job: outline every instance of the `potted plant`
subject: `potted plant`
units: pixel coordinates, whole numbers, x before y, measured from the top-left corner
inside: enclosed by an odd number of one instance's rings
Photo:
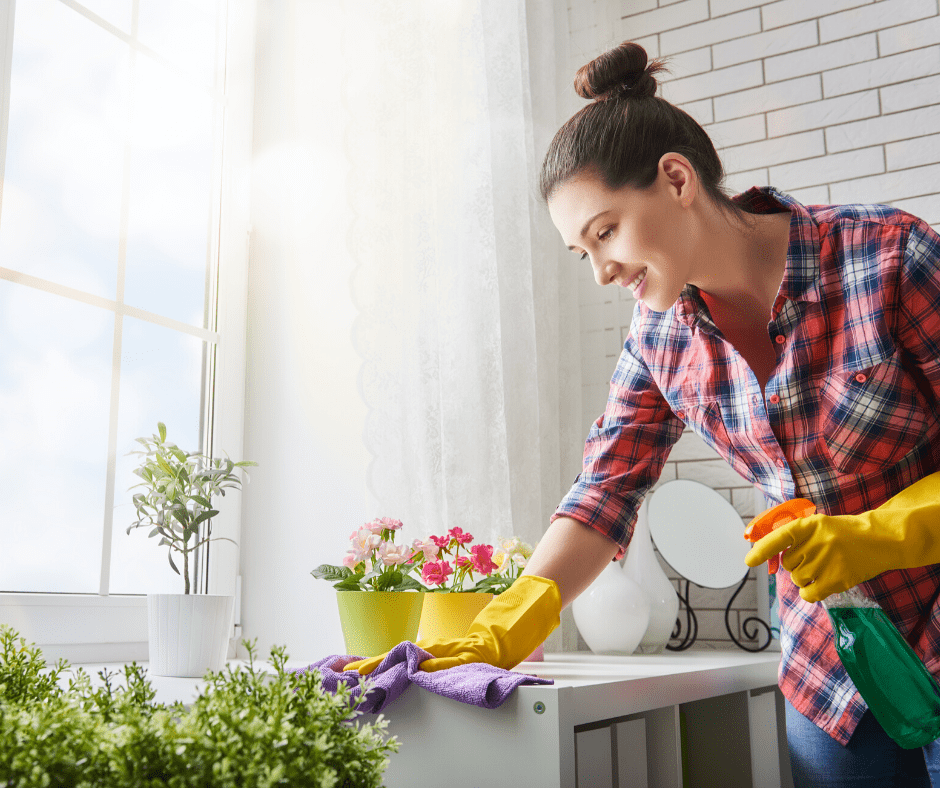
[[[142,480],[130,489],[143,489],[132,496],[138,519],[128,527],[127,533],[136,528],[150,528],[149,537],[159,539],[158,546],[167,546],[170,566],[184,581],[184,594],[148,594],[148,613],[150,670],[154,675],[200,677],[208,670],[220,670],[225,660],[234,607],[234,596],[191,593],[190,560],[198,549],[211,541],[228,538],[211,536],[211,518],[219,513],[213,506],[213,498],[225,495],[227,489],[242,489],[237,470],[257,463],[209,457],[196,452],[185,452],[168,440],[166,427],[161,421],[156,435],[136,439],[144,448],[130,453],[142,458],[134,473]],[[180,557],[182,573],[174,560],[174,552]]]
[[[425,589],[411,574],[416,568],[419,554],[413,547],[395,544],[395,535],[402,527],[401,521],[387,517],[380,517],[366,523],[350,534],[350,547],[340,566],[323,564],[310,572],[314,577],[331,581],[337,591],[337,602],[347,655],[371,656],[388,651],[400,642],[416,640]]]
[[[414,544],[420,553],[416,564],[420,568],[422,579],[431,592],[426,598],[419,628],[420,638],[462,638],[476,615],[498,594],[507,589],[521,573],[525,560],[531,553],[531,548],[516,538],[499,540],[499,550],[494,553],[494,546],[486,544],[471,545],[475,538],[458,527],[453,527],[443,536],[430,536],[426,541]]]

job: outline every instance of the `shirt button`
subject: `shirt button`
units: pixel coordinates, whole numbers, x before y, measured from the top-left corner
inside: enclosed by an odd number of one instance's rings
[[[686,415],[685,412],[680,410],[681,411],[677,411],[675,415],[679,418],[684,420]]]
[[[781,345],[785,343],[786,342],[786,338],[782,335],[777,335],[775,339],[776,343]]]
[[[774,394],[769,397],[769,403],[777,405],[780,401],[780,397],[776,394]]]
[[[866,382],[868,376],[863,373],[859,373],[855,376],[855,380],[859,383],[863,383]]]
[[[776,459],[775,463],[778,468],[782,469],[786,467],[786,463],[785,460],[781,459]]]

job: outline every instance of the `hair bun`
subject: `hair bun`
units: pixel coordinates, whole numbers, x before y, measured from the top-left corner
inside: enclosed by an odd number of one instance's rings
[[[580,97],[602,101],[619,98],[642,98],[655,96],[658,84],[655,74],[666,69],[663,61],[656,59],[649,61],[646,50],[638,44],[631,42],[625,42],[620,45],[607,51],[579,69],[574,80],[574,87]]]

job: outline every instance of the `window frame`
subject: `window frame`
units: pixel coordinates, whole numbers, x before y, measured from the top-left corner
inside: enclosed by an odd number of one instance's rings
[[[207,381],[204,407],[208,451],[225,449],[231,456],[240,455],[244,442],[247,327],[247,287],[250,222],[250,176],[254,74],[255,4],[249,0],[228,0],[222,3],[224,62],[220,173],[215,189],[219,233],[210,265],[216,266],[216,290],[209,294],[217,342],[208,342]],[[0,592],[0,622],[12,625],[25,639],[41,647],[47,660],[65,659],[78,662],[147,661],[147,603],[145,594],[85,594]],[[240,590],[239,549],[229,546],[200,557],[199,589],[204,592],[236,595],[235,636],[239,633]],[[8,129],[13,39],[16,0],[8,0],[0,14],[0,206]],[[213,535],[241,542],[241,495],[225,497],[213,522]],[[0,267],[0,278],[42,288],[42,281]],[[74,0],[58,1],[86,16],[91,14]],[[124,315],[135,311],[124,307]]]

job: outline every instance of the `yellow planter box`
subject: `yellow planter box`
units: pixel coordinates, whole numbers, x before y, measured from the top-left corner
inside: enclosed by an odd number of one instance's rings
[[[386,652],[403,641],[416,641],[422,607],[426,594],[422,592],[410,592],[338,591],[337,600],[347,654],[363,657],[377,656]]]
[[[475,617],[493,598],[494,594],[486,593],[457,592],[459,593],[427,593],[419,625],[419,638],[460,638],[464,636]]]

